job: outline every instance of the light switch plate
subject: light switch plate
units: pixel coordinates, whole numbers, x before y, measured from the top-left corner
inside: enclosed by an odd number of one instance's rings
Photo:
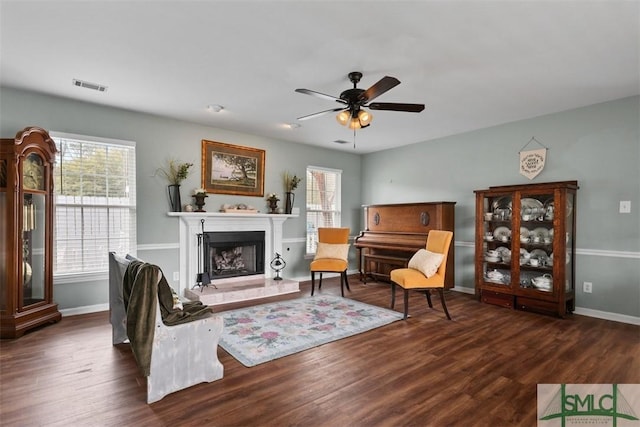
[[[619,209],[619,213],[630,213],[631,211],[631,201],[620,201]]]

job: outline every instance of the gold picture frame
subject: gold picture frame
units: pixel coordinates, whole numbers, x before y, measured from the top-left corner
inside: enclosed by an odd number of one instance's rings
[[[260,197],[264,196],[265,150],[206,140],[202,140],[202,187],[208,193],[240,195]]]

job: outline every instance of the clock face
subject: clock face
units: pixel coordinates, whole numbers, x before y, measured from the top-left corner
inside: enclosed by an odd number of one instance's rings
[[[28,155],[23,164],[23,188],[33,190],[44,190],[44,163],[41,157],[34,153]]]

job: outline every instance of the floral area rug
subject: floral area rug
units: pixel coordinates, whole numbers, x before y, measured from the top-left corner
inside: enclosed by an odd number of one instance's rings
[[[401,319],[401,313],[333,295],[325,295],[282,301],[218,313],[224,320],[224,327],[220,342],[221,347],[245,366],[250,367],[327,343],[380,327]]]

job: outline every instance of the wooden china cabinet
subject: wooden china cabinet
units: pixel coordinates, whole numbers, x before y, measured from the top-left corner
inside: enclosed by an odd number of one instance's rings
[[[28,330],[46,323],[59,321],[62,317],[53,300],[53,165],[55,160],[56,146],[46,130],[36,127],[28,127],[18,133],[14,139],[0,139],[0,338],[18,338]]]
[[[536,184],[492,187],[476,191],[475,281],[476,295],[483,302],[512,308],[558,314],[561,318],[575,310],[575,253],[577,180]]]

